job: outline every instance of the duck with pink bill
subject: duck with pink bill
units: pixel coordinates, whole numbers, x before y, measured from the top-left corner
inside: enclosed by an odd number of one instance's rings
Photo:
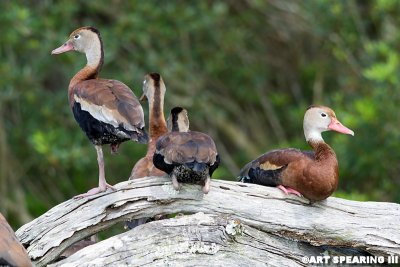
[[[333,131],[354,136],[354,132],[342,124],[337,118],[333,110],[324,106],[317,106],[313,105],[306,110],[303,122],[303,127],[305,139],[314,151],[303,151],[293,148],[280,149],[269,151],[250,162],[243,167],[238,177],[241,182],[258,184],[268,186],[275,186],[279,188],[286,194],[294,194],[298,196],[303,196],[313,202],[323,200],[330,196],[337,188],[339,176],[339,167],[337,158],[335,152],[323,139],[321,133],[327,131]]]
[[[148,143],[148,135],[144,128],[145,125],[143,109],[138,100],[130,88],[119,80],[103,79],[99,78],[99,73],[102,67],[104,59],[103,43],[99,31],[93,27],[81,27],[71,33],[68,40],[62,45],[52,51],[52,54],[59,54],[71,51],[77,51],[86,55],[87,65],[74,75],[69,84],[68,90],[68,94],[70,106],[75,119],[90,141],[96,148],[99,171],[99,179],[98,186],[85,193],[74,197],[81,198],[97,194],[105,191],[109,188],[115,191],[114,187],[106,182],[103,152],[101,145],[110,144],[112,154],[117,153],[120,143],[130,140],[141,143]]]

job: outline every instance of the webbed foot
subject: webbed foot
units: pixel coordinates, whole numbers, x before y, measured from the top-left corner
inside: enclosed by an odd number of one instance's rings
[[[211,181],[210,177],[207,177],[207,178],[203,187],[202,190],[204,194],[208,194],[208,193],[210,189],[210,181]]]
[[[177,191],[179,191],[181,188],[181,186],[178,181],[176,176],[174,175],[172,175],[172,182],[173,188]]]
[[[278,188],[284,192],[286,194],[293,194],[299,197],[302,197],[302,194],[296,190],[289,187],[286,187],[282,185],[280,185],[276,187]]]
[[[104,192],[109,188],[114,191],[116,191],[116,188],[113,186],[106,183],[104,187],[96,187],[91,189],[86,193],[81,194],[73,197],[74,199],[78,199],[94,195]]]

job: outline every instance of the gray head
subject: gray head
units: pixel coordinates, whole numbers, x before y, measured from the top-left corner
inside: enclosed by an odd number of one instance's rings
[[[170,115],[167,120],[168,131],[172,131],[187,132],[189,131],[189,122],[187,110],[181,107],[173,107],[175,108],[171,109]]]
[[[144,77],[143,86],[143,94],[140,99],[141,101],[147,99],[150,103],[154,104],[154,101],[161,101],[166,91],[166,88],[162,78],[160,74],[156,73],[149,73]]]
[[[331,109],[329,107],[312,105],[307,110],[304,116],[303,124],[304,134],[307,141],[313,141],[317,142],[323,140],[321,134],[322,132],[329,131],[334,131],[345,134],[354,135],[354,132],[343,125],[340,122],[336,117],[335,112]]]
[[[92,27],[82,27],[77,29],[71,33],[68,40],[64,44],[57,48],[52,51],[52,54],[60,54],[66,52],[73,51],[77,51],[86,54],[87,60],[87,64],[90,66],[96,66],[100,63],[101,65],[104,55],[100,33],[96,28]]]

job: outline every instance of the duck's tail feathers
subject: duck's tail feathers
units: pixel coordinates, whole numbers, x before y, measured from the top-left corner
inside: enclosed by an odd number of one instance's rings
[[[147,132],[143,129],[141,131],[136,134],[134,135],[136,136],[132,136],[132,139],[135,140],[137,139],[137,142],[143,144],[147,144],[149,141],[149,137]]]

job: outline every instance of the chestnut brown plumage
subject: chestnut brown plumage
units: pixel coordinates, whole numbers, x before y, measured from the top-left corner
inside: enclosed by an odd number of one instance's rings
[[[210,186],[210,179],[213,173],[219,164],[219,157],[216,146],[211,137],[201,132],[189,131],[189,122],[186,110],[180,107],[172,108],[168,121],[168,125],[171,132],[165,134],[158,139],[156,146],[156,151],[153,158],[154,165],[167,173],[171,176],[173,185],[176,190],[180,190],[180,183],[193,183],[203,185],[203,192],[208,194]]]
[[[32,266],[30,259],[25,249],[19,242],[14,232],[2,214],[0,212],[0,266],[9,266],[28,267]]]
[[[239,180],[243,182],[252,183],[268,186],[277,186],[287,194],[290,193],[300,196],[301,194],[312,202],[325,199],[331,195],[336,189],[338,184],[339,170],[336,154],[330,146],[324,142],[320,133],[331,130],[346,134],[354,135],[354,132],[342,125],[337,119],[333,110],[327,107],[321,106],[310,106],[305,113],[303,124],[305,139],[313,149],[313,151],[301,151],[293,148],[274,150],[267,152],[249,163],[243,167],[239,175]]]
[[[136,141],[142,143],[147,143],[148,137],[144,129],[144,116],[142,108],[137,98],[128,86],[117,80],[99,79],[98,74],[103,64],[104,56],[102,40],[99,31],[92,27],[82,27],[72,32],[67,42],[58,48],[52,51],[52,54],[58,54],[70,51],[77,51],[85,54],[87,59],[87,63],[85,67],[78,72],[71,80],[68,89],[68,93],[69,101],[74,117],[91,142],[95,145],[99,169],[99,186],[88,191],[87,193],[76,196],[75,198],[83,197],[102,192],[109,188],[113,189],[113,187],[107,183],[105,177],[103,153],[101,145],[110,144],[112,153],[116,153],[120,144],[125,141],[130,140]]]
[[[147,99],[149,103],[149,133],[150,139],[149,141],[146,155],[138,161],[134,166],[129,179],[139,178],[153,176],[166,176],[165,172],[155,167],[153,163],[153,157],[156,147],[156,143],[159,137],[168,132],[167,125],[164,116],[163,108],[164,104],[164,97],[166,89],[163,79],[158,73],[151,73],[146,75],[143,82],[143,93],[141,100]]]

